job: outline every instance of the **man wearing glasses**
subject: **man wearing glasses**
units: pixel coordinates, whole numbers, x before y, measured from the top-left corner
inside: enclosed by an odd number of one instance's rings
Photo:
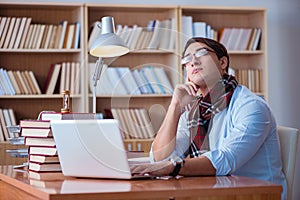
[[[153,164],[132,167],[137,172],[143,172],[158,176],[165,175],[175,176],[179,175],[188,176],[211,175],[241,175],[274,182],[283,186],[283,198],[286,193],[286,181],[283,173],[280,155],[279,140],[277,135],[276,122],[270,109],[264,100],[251,92],[247,87],[238,84],[234,76],[228,74],[229,58],[226,48],[216,41],[205,38],[192,38],[186,43],[181,63],[186,68],[186,83],[176,85],[173,96],[164,120],[153,142],[150,154]]]

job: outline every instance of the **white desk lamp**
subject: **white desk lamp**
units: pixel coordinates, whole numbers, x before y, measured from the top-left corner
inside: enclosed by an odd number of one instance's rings
[[[101,34],[95,41],[91,46],[90,50],[90,54],[98,58],[93,78],[94,83],[93,88],[94,89],[93,94],[93,113],[96,113],[96,89],[98,81],[100,78],[102,72],[103,64],[102,58],[109,57],[115,57],[123,55],[129,52],[129,49],[121,38],[117,35],[115,33],[114,19],[109,16],[107,16],[102,18],[101,23]]]

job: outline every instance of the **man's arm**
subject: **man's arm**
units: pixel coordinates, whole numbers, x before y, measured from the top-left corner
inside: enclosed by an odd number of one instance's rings
[[[180,106],[179,106],[174,103],[175,104],[170,104],[170,105],[167,112],[163,122],[154,140],[152,148],[155,161],[160,161],[164,159],[170,155],[174,150],[176,145],[176,133],[179,119],[181,114],[181,110]]]
[[[155,161],[160,161],[166,158],[174,151],[176,144],[176,134],[179,120],[182,112],[187,104],[191,103],[193,99],[197,92],[197,87],[193,82],[189,82],[185,84],[179,84],[175,87],[171,102],[167,112],[164,120],[156,136],[152,146],[152,149]]]
[[[200,157],[191,158],[189,159],[185,159],[185,160],[184,164],[179,173],[179,175],[188,176],[203,176],[214,175],[216,174],[216,170],[209,159],[208,158],[204,156],[200,156]]]

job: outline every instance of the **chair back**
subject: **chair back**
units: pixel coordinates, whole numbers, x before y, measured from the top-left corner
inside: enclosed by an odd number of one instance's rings
[[[280,144],[281,152],[281,156],[283,167],[283,171],[286,177],[287,183],[287,198],[288,200],[292,199],[293,186],[294,178],[296,159],[297,148],[299,135],[299,130],[295,128],[286,127],[282,126],[278,126],[278,132]]]

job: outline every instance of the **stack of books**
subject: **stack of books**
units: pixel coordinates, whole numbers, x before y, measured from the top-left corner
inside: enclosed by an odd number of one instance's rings
[[[21,130],[21,134],[24,138],[24,143],[28,148],[28,169],[30,178],[39,179],[57,179],[63,177],[60,162],[58,156],[56,147],[52,133],[50,125],[50,120],[21,120],[20,123]]]
[[[67,178],[63,175],[59,159],[57,150],[53,136],[50,124],[51,120],[83,119],[97,119],[97,115],[93,113],[64,113],[52,112],[42,112],[40,116],[40,120],[20,120],[21,135],[24,139],[24,143],[28,148],[28,164],[29,178],[37,179],[42,180],[57,180],[63,179]]]

